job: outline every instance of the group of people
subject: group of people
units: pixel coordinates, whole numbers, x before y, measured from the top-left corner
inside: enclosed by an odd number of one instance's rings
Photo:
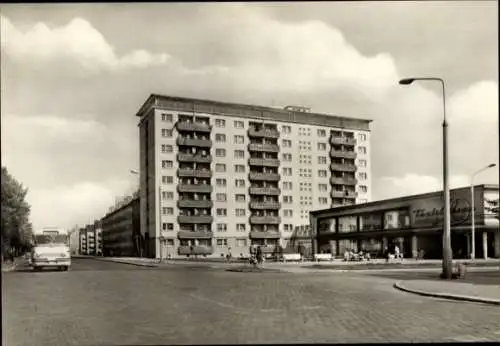
[[[261,246],[251,246],[250,249],[250,263],[255,267],[258,265],[262,265],[264,260],[264,255]]]
[[[346,250],[344,253],[344,261],[357,261],[370,260],[371,258],[370,254],[367,252],[360,251],[357,253],[350,249],[346,249]]]

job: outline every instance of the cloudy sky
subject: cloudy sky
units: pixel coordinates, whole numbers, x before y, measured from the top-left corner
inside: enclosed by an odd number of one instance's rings
[[[116,197],[131,192],[138,181],[128,170],[138,168],[138,131],[135,113],[150,93],[155,93],[275,106],[298,104],[311,107],[313,111],[372,119],[372,196],[374,200],[441,189],[442,149],[442,112],[440,87],[434,83],[420,83],[405,87],[397,85],[398,78],[412,76],[439,76],[446,80],[450,141],[450,165],[452,186],[467,186],[472,172],[492,162],[498,163],[498,5],[496,1],[442,2],[249,3],[68,5],[1,5],[1,90],[2,94],[1,153],[2,164],[29,188],[28,200],[32,205],[32,218],[36,228],[52,225],[67,227],[87,222],[104,214]],[[498,183],[498,169],[491,169],[478,176],[477,183]]]

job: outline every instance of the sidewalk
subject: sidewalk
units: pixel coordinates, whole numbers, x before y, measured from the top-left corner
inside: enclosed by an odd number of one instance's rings
[[[407,280],[403,281],[400,281],[394,284],[394,288],[407,292],[431,297],[482,303],[500,306],[500,285],[493,285],[477,284],[470,282],[460,282],[460,280]]]

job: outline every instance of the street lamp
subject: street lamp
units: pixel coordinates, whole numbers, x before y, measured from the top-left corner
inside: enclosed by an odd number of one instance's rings
[[[446,119],[446,101],[445,84],[443,79],[435,77],[415,77],[411,78],[406,78],[399,81],[399,85],[409,85],[416,81],[436,81],[441,83],[442,89],[443,115],[443,121],[442,125],[443,133],[443,180],[444,202],[444,215],[443,250],[442,277],[448,279],[452,279],[452,252],[451,248],[450,199],[450,197],[448,163],[448,150],[447,135],[448,125]]]
[[[160,247],[159,245],[160,250],[159,257],[159,262],[161,263],[163,259],[163,253],[162,255],[163,250],[163,246],[162,242],[163,242],[165,237],[161,236],[161,198],[162,200],[161,191],[161,186],[159,186],[158,189],[158,220],[160,220],[159,229],[158,234],[159,232]],[[140,173],[136,170],[130,170],[130,173],[135,175],[139,175]]]
[[[474,188],[474,178],[480,173],[490,168],[496,167],[496,163],[492,163],[487,166],[480,169],[474,173],[471,177],[471,213],[472,217],[471,222],[471,235],[472,239],[471,244],[472,247],[471,252],[471,260],[474,261],[475,259],[475,209]]]

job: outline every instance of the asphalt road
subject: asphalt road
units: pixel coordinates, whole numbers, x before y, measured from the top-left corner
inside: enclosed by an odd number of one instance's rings
[[[391,287],[395,279],[376,276],[351,273],[313,273],[303,274],[281,273],[238,273],[200,268],[146,268],[87,259],[76,259],[70,272],[45,272],[37,273],[25,271],[2,273],[2,320],[3,344],[8,346],[29,345],[103,345],[290,343],[433,342],[474,341],[500,341],[500,307],[427,298],[398,291]]]

